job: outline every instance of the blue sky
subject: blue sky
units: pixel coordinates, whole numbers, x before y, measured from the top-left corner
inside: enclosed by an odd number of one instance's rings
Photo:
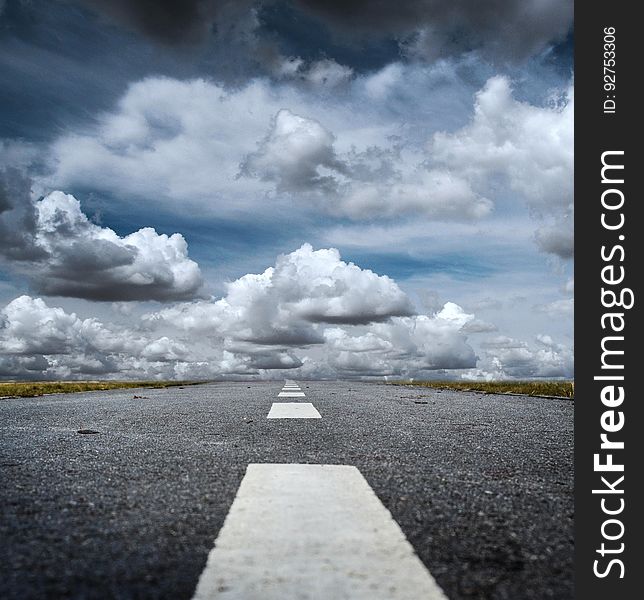
[[[571,3],[506,1],[480,4],[419,0],[390,3],[171,1],[157,3],[91,0],[57,2],[5,0],[0,9],[0,378],[156,377],[161,378],[276,377],[402,377],[509,378],[572,376],[572,185],[573,44]]]

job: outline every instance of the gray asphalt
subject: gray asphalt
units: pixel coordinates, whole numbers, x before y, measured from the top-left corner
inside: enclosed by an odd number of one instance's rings
[[[54,598],[190,598],[249,462],[279,462],[344,464],[357,466],[401,527],[422,560],[451,599],[568,599],[573,597],[573,409],[572,401],[432,390],[350,382],[300,382],[300,386],[324,418],[312,420],[266,420],[266,415],[284,382],[215,383],[179,388],[112,391],[0,400],[0,539],[0,597],[7,599]],[[80,428],[96,430],[99,434],[77,434]]]

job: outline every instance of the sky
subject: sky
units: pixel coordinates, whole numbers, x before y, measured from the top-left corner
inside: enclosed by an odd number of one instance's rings
[[[572,2],[565,0],[400,0],[396,1],[248,0],[0,0],[0,379],[244,379],[371,378],[459,379],[568,378],[573,376],[573,55]]]

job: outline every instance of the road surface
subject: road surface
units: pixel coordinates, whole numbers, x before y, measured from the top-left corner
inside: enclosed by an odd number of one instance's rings
[[[421,586],[411,590],[429,589],[435,579],[437,593],[451,599],[568,599],[573,597],[573,402],[351,382],[282,382],[218,383],[181,388],[124,390],[0,400],[0,539],[0,597],[8,599],[51,598],[196,598],[223,563],[230,580],[211,593],[238,599],[245,593],[236,588],[235,545],[253,549],[253,563],[278,555],[285,543],[296,538],[302,549],[297,569],[310,569],[311,582],[320,578],[322,559],[342,565],[355,557],[358,573],[385,573],[374,552],[387,548],[388,567]],[[335,519],[333,510],[353,511],[357,504],[362,508],[347,520],[359,540],[367,540],[370,519],[390,518],[370,528],[379,536],[342,555],[337,533],[325,537],[321,519]],[[304,478],[310,483],[300,486],[308,495],[289,499],[303,525],[286,535],[265,510]],[[329,543],[337,544],[335,558],[306,556],[312,545],[323,553]],[[322,598],[313,586],[301,588],[299,597]],[[276,474],[265,469],[277,469],[286,483],[266,488]],[[367,597],[338,588],[331,597]],[[242,514],[250,514],[253,524],[244,531]],[[257,499],[269,495],[265,507]]]

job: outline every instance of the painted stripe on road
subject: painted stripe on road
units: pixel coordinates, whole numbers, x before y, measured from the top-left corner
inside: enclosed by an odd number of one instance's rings
[[[273,403],[269,412],[267,418],[272,419],[282,419],[301,418],[305,419],[316,418],[321,418],[320,414],[312,403],[292,402],[286,402],[284,403]]]
[[[280,392],[277,397],[305,397],[305,393],[301,392]]]
[[[353,466],[286,464],[250,464],[198,583],[193,600],[220,599],[273,600],[308,599],[313,600],[447,600],[430,573],[418,558],[400,528],[357,469]]]

